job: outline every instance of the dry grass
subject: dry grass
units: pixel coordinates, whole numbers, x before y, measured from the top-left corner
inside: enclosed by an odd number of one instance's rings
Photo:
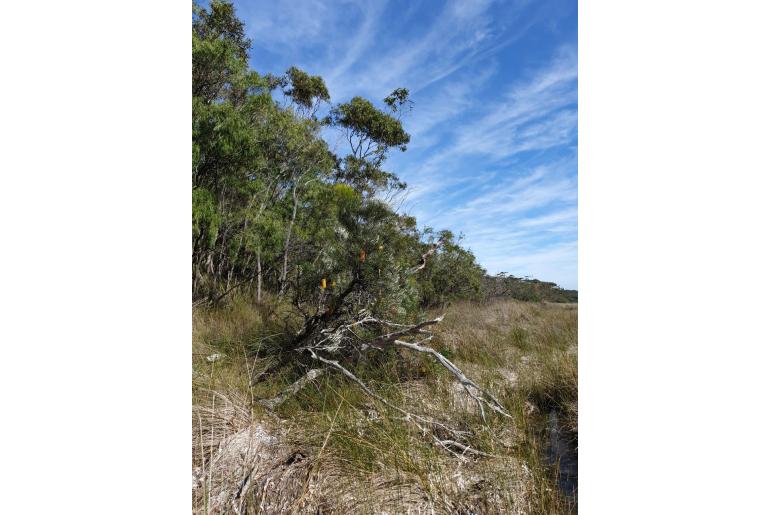
[[[433,346],[454,361],[466,374],[497,395],[515,419],[490,418],[487,425],[449,374],[424,357],[394,353],[355,371],[373,390],[396,405],[442,419],[450,426],[468,431],[470,444],[494,457],[456,457],[440,449],[396,413],[384,407],[339,375],[323,375],[271,414],[254,401],[278,392],[294,378],[278,375],[252,389],[248,379],[271,363],[271,353],[280,345],[281,329],[295,323],[288,314],[259,310],[241,300],[220,311],[195,311],[193,323],[193,508],[196,513],[230,513],[234,507],[248,513],[566,513],[575,510],[554,486],[552,473],[543,462],[542,419],[551,410],[557,410],[568,428],[577,434],[577,306],[500,301],[487,304],[459,303],[449,308],[444,322],[438,327]],[[205,359],[215,353],[222,356],[212,363]]]

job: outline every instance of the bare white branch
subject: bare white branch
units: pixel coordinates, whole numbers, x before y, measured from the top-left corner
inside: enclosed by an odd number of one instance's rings
[[[400,340],[395,340],[393,343],[398,346],[419,352],[430,354],[441,364],[455,376],[465,389],[468,394],[479,404],[483,419],[485,418],[483,408],[484,403],[500,414],[509,418],[513,418],[507,412],[499,401],[490,393],[465,376],[463,372],[448,359],[433,348],[413,343]]]
[[[309,382],[324,374],[326,369],[320,369],[312,369],[299,379],[275,397],[270,399],[264,399],[257,401],[262,405],[272,410],[279,406],[291,396],[295,395],[298,392]]]
[[[427,264],[428,257],[435,253],[439,246],[443,243],[443,239],[439,239],[436,243],[433,244],[427,252],[422,255],[420,263],[408,271],[411,275],[423,269]]]

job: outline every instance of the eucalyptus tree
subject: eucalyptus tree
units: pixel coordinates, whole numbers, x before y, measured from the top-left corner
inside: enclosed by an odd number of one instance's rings
[[[322,78],[292,66],[281,76],[261,75],[248,67],[250,44],[231,4],[215,0],[206,8],[194,6],[192,29],[192,187],[192,237],[193,293],[195,298],[217,300],[243,285],[254,287],[256,300],[261,302],[264,288],[291,299],[297,309],[311,316],[335,303],[348,288],[358,307],[390,312],[414,311],[417,305],[474,293],[478,268],[471,256],[447,238],[419,279],[401,277],[437,240],[416,231],[416,220],[396,213],[382,198],[384,192],[405,187],[397,175],[383,168],[391,151],[406,151],[410,136],[403,127],[402,118],[412,107],[408,89],[398,87],[378,106],[360,96],[326,108],[332,98]],[[333,155],[321,135],[324,126],[342,132],[348,143],[345,153]],[[319,287],[326,278],[328,288]]]
[[[254,129],[243,115],[243,111],[259,106],[260,102],[245,101],[242,91],[264,89],[266,82],[248,69],[247,54],[250,42],[245,38],[243,24],[236,18],[231,4],[216,1],[211,3],[209,10],[194,6],[192,32],[192,134],[192,151],[193,265],[193,291],[214,289],[223,269],[224,244],[231,229],[230,207],[234,204],[232,197],[241,176],[246,170],[258,168],[261,160],[259,150],[254,144]],[[263,98],[262,105],[267,103]]]
[[[411,137],[404,129],[400,120],[394,115],[400,107],[408,102],[408,90],[400,88],[386,98],[385,102],[390,113],[376,107],[368,100],[358,96],[352,98],[349,102],[336,105],[325,119],[326,123],[342,131],[349,145],[350,153],[338,162],[335,180],[349,184],[369,197],[386,188],[404,189],[405,185],[395,174],[384,170],[382,167],[390,150],[396,148],[404,153]]]

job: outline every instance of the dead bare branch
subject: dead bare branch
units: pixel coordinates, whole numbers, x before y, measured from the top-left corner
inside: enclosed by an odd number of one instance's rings
[[[422,328],[429,326],[434,325],[442,321],[444,317],[444,314],[434,319],[425,321],[412,326],[380,336],[368,342],[369,345],[376,346],[391,342],[403,336],[419,333]],[[378,320],[374,320],[378,323],[383,324]]]
[[[270,399],[264,399],[257,401],[262,405],[269,409],[273,410],[287,400],[291,396],[295,395],[297,393],[309,382],[324,374],[326,370],[317,368],[309,371],[303,376],[288,387],[275,397]]]
[[[428,354],[452,374],[478,406],[483,422],[487,423],[485,407],[505,417],[512,418],[500,402],[489,392],[470,379],[453,363],[439,352],[424,344],[434,338],[430,328],[443,320],[444,315],[412,324],[397,323],[375,317],[366,308],[355,311],[356,301],[351,299],[364,283],[357,269],[348,286],[339,294],[330,298],[329,309],[312,316],[306,316],[305,324],[295,335],[287,350],[292,350],[285,355],[311,356],[314,361],[323,363],[325,367],[312,369],[274,398],[257,401],[268,409],[274,409],[301,390],[306,384],[327,371],[335,369],[357,384],[367,395],[402,415],[404,420],[417,427],[424,436],[430,435],[435,444],[461,459],[468,455],[491,456],[474,448],[461,441],[470,433],[451,428],[431,417],[413,413],[394,404],[375,392],[342,363],[354,363],[372,349],[380,351],[395,347]],[[422,256],[419,264],[407,270],[406,274],[412,274],[424,269],[430,256],[443,244],[443,239],[438,239]]]
[[[422,255],[420,263],[408,271],[411,275],[423,269],[427,264],[427,260],[439,247],[443,243],[443,239],[439,239],[436,243],[432,244],[428,251]]]
[[[461,437],[469,433],[451,428],[440,422],[426,417],[409,412],[391,403],[381,396],[372,391],[361,379],[334,360],[330,360],[319,356],[311,350],[311,354],[315,359],[332,366],[341,371],[344,375],[358,384],[368,395],[389,407],[403,414],[405,421],[413,423],[420,431],[424,435],[430,434],[436,444],[458,457],[462,459],[465,454],[472,454],[490,457],[491,455],[474,449],[469,446],[457,441],[449,439],[442,439],[437,436],[422,423],[433,428],[440,428],[456,437]],[[460,449],[463,453],[459,456],[453,449]]]
[[[486,404],[495,411],[509,418],[513,418],[507,412],[500,402],[489,392],[481,387],[471,380],[455,365],[448,359],[434,349],[414,343],[399,340],[395,340],[393,343],[398,346],[410,349],[418,352],[427,353],[431,355],[443,366],[453,374],[462,385],[466,391],[479,405],[483,417],[486,421],[482,404]],[[472,389],[478,392],[474,393]]]

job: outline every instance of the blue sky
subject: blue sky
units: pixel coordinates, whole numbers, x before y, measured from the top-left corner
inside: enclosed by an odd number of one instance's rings
[[[489,273],[506,272],[555,282],[566,288],[577,288],[577,1],[545,0],[521,1],[459,0],[446,2],[361,0],[355,1],[294,0],[287,2],[241,0],[234,3],[252,41],[251,64],[256,71],[280,74],[293,65],[324,78],[334,102],[344,102],[357,94],[378,102],[397,86],[410,89],[415,106],[403,123],[413,138],[406,153],[394,152],[385,166],[406,181],[410,188],[400,201],[400,211],[417,217],[417,224],[464,234],[464,246],[469,247]],[[345,146],[331,138],[329,144],[343,154]]]

